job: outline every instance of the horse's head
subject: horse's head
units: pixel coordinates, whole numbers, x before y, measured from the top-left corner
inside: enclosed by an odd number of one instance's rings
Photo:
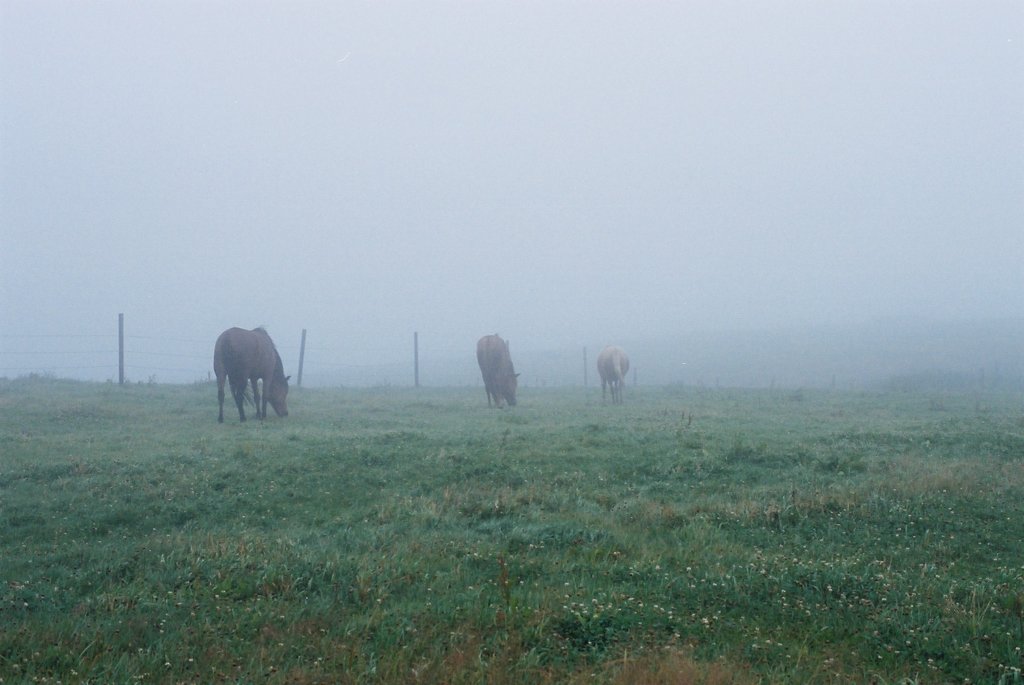
[[[286,401],[289,388],[287,383],[291,376],[284,376],[283,378],[279,378],[273,383],[267,396],[267,400],[279,417],[284,417],[288,416],[287,402]]]
[[[516,406],[516,396],[519,374],[512,371],[510,364],[510,369],[500,386],[500,392],[509,406]]]

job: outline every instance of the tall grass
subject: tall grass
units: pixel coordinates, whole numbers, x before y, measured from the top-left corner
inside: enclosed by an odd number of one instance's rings
[[[624,406],[605,406],[594,389],[525,389],[517,409],[489,410],[477,389],[293,391],[290,418],[218,425],[212,386],[104,385],[35,378],[0,382],[0,678],[4,682],[555,683],[1020,682],[1024,634],[1024,406],[1020,395],[782,392],[673,388],[632,390]]]

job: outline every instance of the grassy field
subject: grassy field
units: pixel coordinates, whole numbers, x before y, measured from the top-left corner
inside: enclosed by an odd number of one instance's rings
[[[239,424],[234,411],[218,426],[214,386],[87,384],[43,378],[0,380],[0,682],[125,683],[1021,683],[1024,645],[1024,398],[1019,394],[877,393],[628,388],[625,406],[603,406],[595,389],[521,389],[518,408],[489,411],[482,389],[292,390],[289,418]]]

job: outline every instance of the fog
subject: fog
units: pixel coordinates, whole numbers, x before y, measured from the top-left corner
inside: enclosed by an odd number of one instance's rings
[[[1024,4],[982,1],[506,2],[71,2],[0,0],[0,378],[39,372],[94,380],[116,377],[117,314],[125,314],[130,379],[188,381],[207,377],[215,336],[228,326],[267,326],[294,375],[301,331],[308,329],[307,382],[410,384],[413,332],[417,332],[425,383],[476,383],[475,339],[495,331],[508,338],[523,379],[539,384],[581,382],[584,347],[592,360],[604,343],[631,344],[641,382],[825,383],[919,368],[1022,371],[1024,295]],[[894,330],[906,332],[897,355],[882,359]],[[803,376],[800,363],[825,359]]]

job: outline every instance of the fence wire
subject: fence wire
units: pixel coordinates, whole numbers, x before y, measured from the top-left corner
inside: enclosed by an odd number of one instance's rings
[[[0,334],[0,377],[35,375],[55,375],[79,380],[116,381],[119,377],[118,334],[62,333]],[[370,349],[348,348],[341,345],[306,344],[303,359],[302,381],[304,386],[358,386],[381,385],[412,386],[415,381],[413,348],[405,338]],[[213,378],[213,340],[125,333],[124,338],[124,370],[126,382],[158,382],[181,383],[207,382]],[[419,351],[420,377],[424,384],[445,385],[478,384],[479,380],[471,345],[470,352],[426,349],[421,342]],[[293,384],[297,382],[299,346],[283,345],[277,345]]]

